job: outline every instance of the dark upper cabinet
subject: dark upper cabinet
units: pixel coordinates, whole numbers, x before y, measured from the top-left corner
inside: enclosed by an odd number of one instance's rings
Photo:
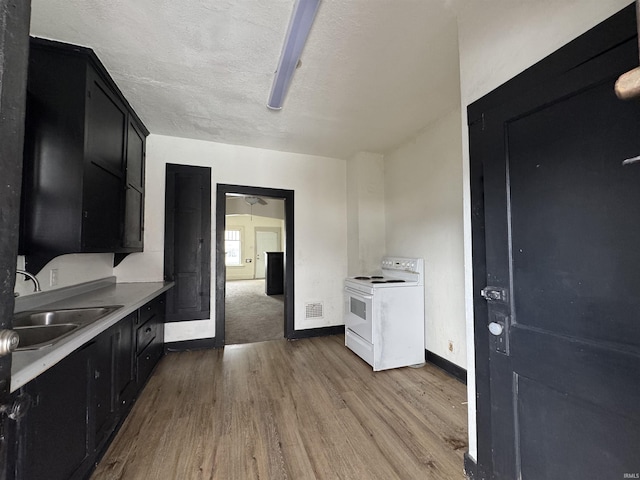
[[[116,177],[121,178],[124,171],[124,156],[127,127],[127,109],[121,100],[113,93],[112,89],[100,76],[95,70],[88,68],[87,75],[85,138],[85,160],[99,166]]]
[[[99,252],[128,253],[142,250],[144,160],[145,140],[148,132],[91,49],[33,38],[30,44],[21,226],[20,253],[27,255],[27,269],[37,272],[52,258],[61,254]]]
[[[145,133],[133,122],[128,123],[127,143],[126,186],[123,243],[123,251],[141,251],[143,246],[144,196],[145,139]]]

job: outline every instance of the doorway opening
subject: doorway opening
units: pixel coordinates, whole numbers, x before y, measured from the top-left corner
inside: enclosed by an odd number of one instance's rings
[[[229,344],[249,343],[291,337],[294,331],[293,323],[293,191],[258,187],[218,184],[216,199],[216,329],[215,344],[219,347]]]
[[[282,339],[284,335],[284,313],[283,264],[284,247],[282,233],[285,229],[284,222],[284,199],[249,196],[227,193],[226,198],[225,233],[225,344],[240,344]]]

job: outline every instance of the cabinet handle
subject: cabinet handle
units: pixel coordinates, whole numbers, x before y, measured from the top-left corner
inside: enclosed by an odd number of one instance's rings
[[[97,370],[95,370],[94,375],[94,379],[98,379],[100,376],[100,372]]]
[[[147,330],[146,328],[145,333],[150,333],[152,329],[150,328],[152,327],[147,327]]]

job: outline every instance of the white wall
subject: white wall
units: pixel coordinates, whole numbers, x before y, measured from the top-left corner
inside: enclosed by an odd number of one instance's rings
[[[475,459],[477,454],[475,405],[475,375],[473,337],[472,281],[468,137],[466,107],[492,90],[631,3],[627,0],[525,0],[516,2],[512,0],[494,0],[482,2],[468,2],[460,9],[458,23],[460,59],[460,76],[462,109],[461,122],[463,145],[463,172],[462,179],[464,188],[466,316],[468,351],[469,433],[469,453]]]
[[[255,244],[256,246],[255,230],[261,228],[271,230],[277,229],[280,233],[280,251],[284,251],[285,227],[284,220],[254,215],[227,215],[226,220],[226,228],[230,230],[234,229],[238,229],[242,232],[241,237],[241,244],[242,266],[226,266],[226,280],[254,279],[255,274],[256,257]],[[285,201],[279,200],[283,205]],[[249,258],[251,263],[246,263]],[[272,203],[278,200],[271,200]]]
[[[215,192],[217,183],[245,185],[294,190],[295,296],[294,322],[296,330],[343,324],[342,311],[342,282],[347,273],[346,196],[346,161],[338,159],[282,152],[157,135],[150,135],[147,140],[145,209],[145,252],[130,255],[113,271],[120,281],[161,280],[163,275],[164,196],[165,168],[167,163],[212,167],[212,217],[215,217]],[[215,333],[214,311],[215,282],[212,282],[212,319],[199,321],[170,323],[166,325],[166,342],[213,337]],[[305,302],[323,302],[325,318],[305,320]],[[215,235],[212,231],[212,265],[215,265]]]
[[[385,253],[385,218],[384,155],[366,152],[359,152],[347,162],[348,260],[348,272],[349,276],[378,273],[380,269],[380,262]]]
[[[415,256],[425,258],[425,345],[428,350],[466,369],[466,339],[465,334],[462,191],[461,136],[459,125],[460,111],[455,109],[429,126],[421,133],[385,156],[386,239],[387,253],[391,255]]]
[[[113,254],[104,253],[102,254],[67,254],[55,258],[45,265],[36,276],[40,284],[42,291],[47,291],[91,281],[113,276]],[[25,280],[24,275],[17,275],[14,291],[22,296],[32,294],[34,286],[32,280]],[[25,269],[24,256],[17,256],[17,269]],[[57,285],[51,285],[51,269],[57,270]]]

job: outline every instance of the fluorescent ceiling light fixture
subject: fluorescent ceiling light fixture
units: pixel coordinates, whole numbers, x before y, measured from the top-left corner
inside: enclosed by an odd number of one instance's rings
[[[294,73],[297,66],[321,0],[296,0],[292,16],[288,28],[284,44],[279,61],[268,102],[267,107],[274,110],[280,110],[282,106]]]

